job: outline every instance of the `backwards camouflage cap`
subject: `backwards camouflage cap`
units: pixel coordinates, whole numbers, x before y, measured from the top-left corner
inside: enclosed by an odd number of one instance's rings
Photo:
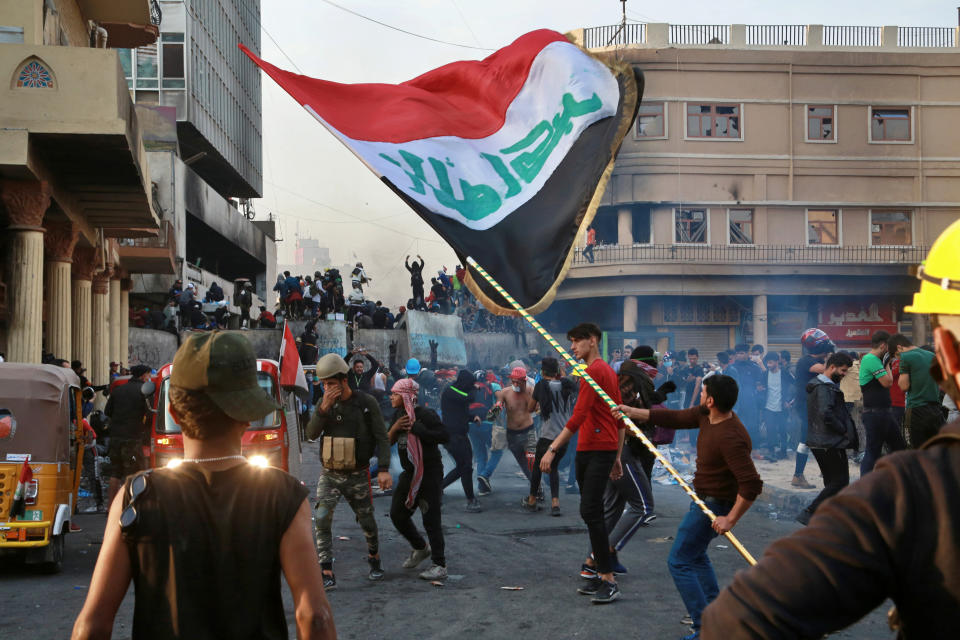
[[[227,415],[237,421],[246,422],[257,420],[280,407],[258,383],[256,356],[250,343],[240,332],[213,332],[192,333],[178,350],[174,358],[170,384],[187,390],[202,391]]]

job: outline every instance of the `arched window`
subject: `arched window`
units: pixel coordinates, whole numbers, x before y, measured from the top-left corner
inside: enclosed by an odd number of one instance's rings
[[[19,66],[13,80],[13,84],[14,88],[46,88],[53,89],[56,85],[54,75],[43,61],[35,57],[30,57]]]

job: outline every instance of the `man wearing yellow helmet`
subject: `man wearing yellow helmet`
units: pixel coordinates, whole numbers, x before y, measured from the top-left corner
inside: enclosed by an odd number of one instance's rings
[[[956,639],[960,625],[960,545],[960,421],[946,425],[916,450],[894,453],[879,460],[873,472],[822,504],[806,528],[770,545],[758,565],[740,573],[703,613],[702,640],[724,638],[788,638],[817,637],[850,625],[891,598],[896,606],[889,619],[901,638]],[[954,402],[960,401],[960,220],[948,227],[936,241],[918,275],[922,285],[907,312],[929,314],[933,326],[936,357],[930,373]]]

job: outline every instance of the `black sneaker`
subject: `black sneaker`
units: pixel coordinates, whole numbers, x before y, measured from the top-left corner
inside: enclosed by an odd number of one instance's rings
[[[599,576],[598,575],[596,568],[589,565],[585,563],[583,563],[581,568],[580,575],[582,578],[590,580],[595,579]]]
[[[620,591],[617,584],[603,580],[601,580],[601,584],[591,599],[592,604],[608,604],[618,599],[620,595]]]
[[[379,558],[368,558],[368,562],[370,569],[368,576],[368,579],[372,581],[380,581],[384,576],[384,571]]]
[[[805,526],[809,524],[812,514],[809,510],[805,509],[799,513],[795,519],[795,521]]]
[[[538,490],[536,497],[536,501],[539,503],[544,503],[545,499],[543,487],[542,485]]]
[[[559,506],[552,506],[551,509],[551,516],[556,517],[560,517],[562,514]]]
[[[337,585],[336,580],[334,574],[323,574],[323,586],[325,591],[331,591],[336,589]]]
[[[492,488],[490,482],[486,477],[482,476],[478,476],[477,479],[478,488],[477,495],[480,496],[484,496],[488,495],[492,492]]]
[[[598,594],[604,582],[600,577],[592,577],[577,590],[581,595],[595,596]]]
[[[531,513],[540,511],[542,509],[541,505],[537,501],[532,504],[529,503],[527,498],[523,497],[521,500],[521,507],[524,511],[531,512]]]

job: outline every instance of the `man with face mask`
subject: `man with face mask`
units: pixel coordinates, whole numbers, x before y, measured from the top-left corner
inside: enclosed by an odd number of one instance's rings
[[[891,597],[897,607],[887,617],[902,639],[921,638],[925,640],[955,638],[960,627],[960,586],[958,541],[960,527],[960,422],[951,422],[918,449],[898,452],[879,459],[872,472],[821,505],[807,527],[770,545],[756,566],[738,573],[731,584],[705,612],[703,640],[735,638],[767,639],[819,637],[849,626]],[[918,275],[921,289],[905,312],[930,315],[937,357],[930,374],[955,402],[960,400],[960,222],[954,222],[933,245]]]
[[[521,366],[514,366],[510,373],[510,386],[503,389],[496,394],[498,402],[505,408],[506,414],[507,436],[507,447],[514,456],[521,470],[529,480],[532,476],[526,452],[530,452],[532,458],[536,450],[536,435],[530,410],[532,403],[532,388],[527,385],[527,371]]]
[[[822,502],[837,493],[849,484],[849,468],[845,449],[858,449],[859,445],[856,427],[847,407],[839,384],[854,362],[846,352],[836,352],[827,359],[824,372],[808,383],[806,399],[809,419],[809,428],[807,436],[807,444],[819,464],[824,481],[824,488],[807,508],[795,519],[802,524],[808,524],[811,517]]]

